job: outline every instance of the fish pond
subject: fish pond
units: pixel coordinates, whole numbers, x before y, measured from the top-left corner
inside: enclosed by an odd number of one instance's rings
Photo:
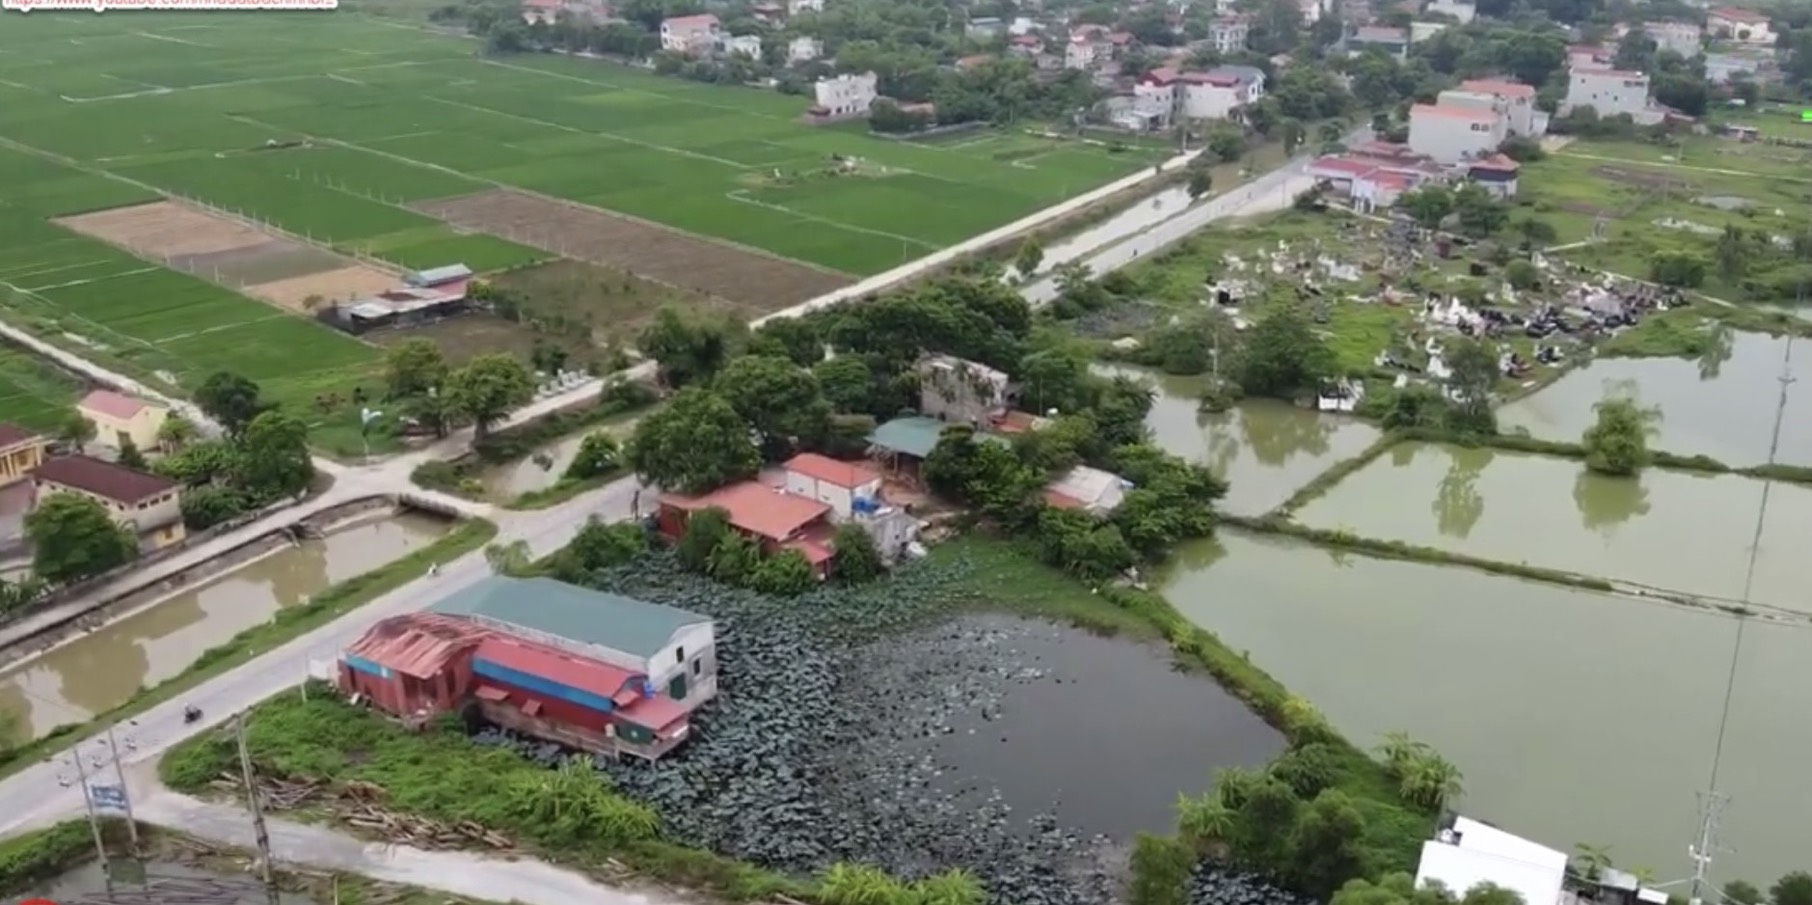
[[[1506,432],[1524,430],[1541,439],[1576,443],[1596,418],[1592,407],[1610,392],[1634,392],[1643,405],[1659,407],[1662,415],[1651,447],[1680,455],[1705,455],[1734,467],[1761,465],[1768,461],[1788,340],[1755,333],[1731,333],[1729,356],[1697,360],[1678,358],[1600,358],[1568,374],[1538,392],[1499,409],[1499,427]],[[1799,340],[1790,367],[1798,388],[1790,392],[1781,430],[1779,461],[1784,464],[1812,464],[1812,347]]]
[[[882,584],[824,589],[793,599],[769,598],[683,574],[665,554],[594,575],[588,583],[627,595],[708,613],[718,621],[721,704],[698,714],[693,741],[656,764],[597,762],[622,792],[655,806],[673,839],[790,872],[813,873],[836,861],[859,861],[908,876],[959,866],[1023,905],[1096,905],[1117,897],[1126,844],[1138,829],[1170,829],[1176,794],[1207,788],[1217,767],[1260,764],[1282,748],[1282,739],[1209,679],[1172,672],[1168,657],[1137,641],[1106,637],[989,610],[975,561],[942,551]],[[478,740],[513,746],[548,764],[562,756],[554,746],[512,739],[492,730]]]
[[[1220,505],[1227,513],[1257,516],[1277,507],[1303,486],[1338,462],[1356,456],[1379,439],[1379,429],[1355,418],[1326,415],[1275,400],[1246,400],[1224,414],[1199,413],[1198,402],[1207,380],[1202,377],[1173,377],[1137,367],[1096,365],[1096,373],[1148,379],[1157,391],[1147,421],[1156,443],[1168,452],[1207,466],[1230,487]]]
[[[1187,547],[1161,586],[1174,606],[1320,708],[1355,744],[1372,745],[1386,732],[1402,730],[1433,745],[1465,771],[1465,794],[1457,810],[1564,849],[1578,842],[1608,846],[1619,866],[1652,868],[1663,881],[1688,875],[1686,848],[1697,830],[1696,793],[1708,785],[1732,656],[1737,662],[1717,790],[1729,795],[1716,876],[1763,882],[1806,865],[1804,815],[1812,810],[1812,784],[1804,783],[1804,755],[1812,741],[1812,630],[1504,577],[1467,569],[1384,560],[1322,549],[1299,541],[1223,530],[1219,538]]]
[[[585,439],[592,434],[601,432],[611,435],[619,441],[626,441],[633,431],[636,417],[626,416],[602,425],[595,425],[539,447],[520,458],[483,468],[478,475],[488,499],[500,502],[508,502],[524,494],[547,489],[559,481],[571,465]]]
[[[1636,477],[1616,478],[1592,473],[1578,460],[1439,444],[1404,443],[1394,447],[1302,508],[1294,517],[1307,526],[1638,584],[1728,602],[1743,601],[1753,538],[1765,488],[1769,495],[1749,598],[1759,606],[1812,613],[1812,601],[1802,591],[1812,583],[1812,559],[1802,555],[1807,526],[1812,526],[1812,487],[1740,477],[1648,468]]]

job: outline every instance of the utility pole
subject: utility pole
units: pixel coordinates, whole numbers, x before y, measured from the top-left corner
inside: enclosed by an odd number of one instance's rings
[[[262,811],[259,792],[246,738],[246,715],[242,713],[235,719],[236,740],[249,809],[252,816],[256,845],[259,852],[261,878],[265,886],[270,905],[279,905],[279,893],[275,882],[274,863],[267,829]]]
[[[83,764],[83,753],[79,745],[70,752],[82,790],[87,818],[89,822],[97,854],[101,864],[106,866],[108,859],[102,832],[89,783],[87,770]]]
[[[1703,905],[1704,888],[1710,884],[1716,897],[1712,905],[1721,905],[1723,897],[1721,889],[1710,883],[1709,870],[1715,852],[1720,851],[1716,842],[1723,808],[1729,797],[1714,791],[1700,792],[1701,819],[1698,839],[1689,848],[1689,853],[1694,863],[1689,905]]]
[[[115,727],[110,723],[106,731],[106,737],[120,792],[120,798],[126,818],[131,851],[135,857],[140,854],[140,841],[125,775],[115,735]]]

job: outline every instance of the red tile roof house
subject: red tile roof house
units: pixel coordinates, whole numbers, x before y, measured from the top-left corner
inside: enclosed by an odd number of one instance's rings
[[[416,725],[437,714],[455,713],[590,753],[657,759],[680,745],[691,734],[690,715],[718,693],[714,624],[706,616],[541,578],[519,579],[493,576],[443,599],[426,610],[382,620],[346,649],[336,666],[338,688],[355,699]]]
[[[733,529],[757,542],[765,553],[771,554],[784,549],[798,550],[822,580],[828,574],[831,557],[832,505],[749,480],[722,487],[703,495],[664,494],[660,497],[657,523],[660,533],[672,542],[682,538],[692,513],[713,508],[724,510]]]
[[[36,505],[41,505],[48,496],[58,493],[73,493],[97,501],[118,521],[131,527],[144,545],[154,549],[166,547],[182,541],[186,536],[181,510],[181,489],[178,483],[163,477],[82,455],[70,455],[47,460],[33,472]]]

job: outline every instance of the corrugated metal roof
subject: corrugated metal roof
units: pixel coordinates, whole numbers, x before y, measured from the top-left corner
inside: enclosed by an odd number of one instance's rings
[[[595,645],[645,659],[659,652],[681,628],[710,622],[709,618],[689,611],[579,587],[547,578],[518,579],[492,575],[431,605],[430,611],[455,616],[477,616],[583,643]]]
[[[802,453],[787,461],[783,467],[788,471],[797,473],[821,482],[848,489],[853,489],[880,479],[881,474],[865,463],[847,462],[834,459],[815,453]]]
[[[377,623],[347,649],[345,653],[401,673],[424,679],[435,677],[461,651],[478,643],[487,633],[480,627],[464,619],[427,612],[418,612],[387,618]]]
[[[117,502],[131,504],[165,493],[177,487],[177,483],[161,476],[83,455],[70,455],[49,460],[35,470],[34,474],[40,481],[87,492]]]
[[[896,418],[878,426],[867,440],[872,445],[890,451],[922,458],[928,456],[935,447],[943,430],[953,424],[928,417],[915,415]],[[1004,443],[1009,441],[995,435],[978,432],[975,436],[982,441]]]
[[[474,654],[475,666],[480,661],[498,666],[594,696],[601,701],[612,701],[638,674],[598,661],[575,656],[547,646],[520,639],[494,635],[480,644]],[[580,701],[596,709],[609,710],[610,706],[599,706]],[[526,688],[527,692],[538,692],[542,689]]]
[[[645,727],[658,734],[686,718],[690,711],[685,705],[664,695],[640,697],[618,712],[619,717]]]

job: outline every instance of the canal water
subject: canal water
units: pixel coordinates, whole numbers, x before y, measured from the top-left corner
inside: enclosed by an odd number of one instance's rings
[[[1745,477],[1649,469],[1630,479],[1592,474],[1578,460],[1446,445],[1405,443],[1346,478],[1297,513],[1296,520],[1313,527],[1623,581],[1732,602],[1741,601],[1765,481]],[[1760,605],[1811,613],[1812,559],[1803,554],[1807,527],[1812,525],[1812,488],[1777,482],[1771,487],[1750,600]]]
[[[1746,879],[1766,885],[1786,871],[1808,868],[1804,815],[1812,811],[1812,784],[1804,781],[1804,757],[1812,738],[1812,628],[1747,621],[1738,649],[1735,617],[1446,567],[1383,560],[1325,550],[1298,541],[1223,530],[1219,538],[1187,547],[1161,588],[1178,609],[1317,706],[1357,745],[1374,745],[1383,733],[1402,730],[1437,747],[1464,771],[1466,793],[1457,810],[1564,849],[1580,842],[1607,846],[1619,867],[1653,869],[1661,882],[1689,875],[1686,849],[1697,831],[1696,792],[1707,787],[1733,653],[1737,669],[1717,788],[1729,796],[1715,878]]]
[[[979,806],[995,793],[1016,815],[1053,814],[1060,825],[1087,835],[1101,834],[1125,843],[1139,832],[1167,833],[1174,830],[1177,793],[1207,790],[1217,768],[1262,766],[1285,748],[1282,736],[1209,678],[1175,671],[1164,653],[1143,642],[1093,634],[1065,625],[996,614],[963,617],[888,644],[875,671],[892,679],[941,684],[940,698],[954,703],[937,724],[902,741],[905,753],[935,763],[935,784]]]
[[[507,502],[527,493],[545,489],[557,483],[576,456],[586,436],[602,431],[614,436],[620,442],[626,442],[638,419],[631,419],[591,427],[538,448],[523,458],[484,469],[480,476],[487,498],[500,502]]]
[[[1148,379],[1157,390],[1147,422],[1156,443],[1169,452],[1209,466],[1217,476],[1230,483],[1229,492],[1219,505],[1229,514],[1258,516],[1278,506],[1304,485],[1340,461],[1356,456],[1381,437],[1377,428],[1357,419],[1324,415],[1275,400],[1247,400],[1221,415],[1199,413],[1198,403],[1206,378],[1169,376],[1142,368],[1096,365],[1096,373]]]
[[[452,527],[442,519],[411,513],[345,527],[321,539],[308,540],[221,575],[154,606],[0,672],[0,709],[21,715],[34,738],[59,725],[83,722],[124,702],[138,690],[178,674],[205,652],[334,584],[372,570],[432,542]]]
[[[1734,333],[1728,360],[1715,364],[1680,358],[1599,359],[1562,377],[1552,385],[1500,409],[1497,421],[1506,432],[1520,429],[1545,440],[1577,442],[1595,419],[1593,407],[1609,391],[1635,391],[1642,404],[1659,407],[1663,415],[1651,447],[1680,455],[1706,455],[1735,467],[1766,463],[1776,414],[1787,341],[1756,333]],[[1790,392],[1781,432],[1779,462],[1790,464],[1812,464],[1812,344],[1800,339],[1795,344],[1791,370],[1798,383]]]
[[[111,864],[111,875],[97,862],[84,865],[30,891],[30,895],[64,905],[84,905],[88,903],[184,903],[188,905],[269,905],[270,900],[264,886],[252,875],[201,870],[187,865],[167,862],[140,862],[116,857]],[[279,894],[278,905],[313,905],[308,897],[286,892]]]

